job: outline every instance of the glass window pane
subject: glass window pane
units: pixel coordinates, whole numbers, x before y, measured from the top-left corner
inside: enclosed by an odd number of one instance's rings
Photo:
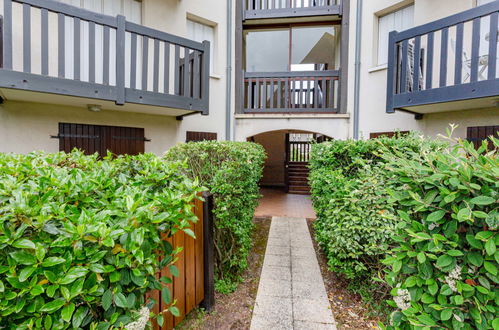
[[[209,41],[210,43],[210,69],[213,74],[214,71],[215,55],[214,50],[215,52],[215,27],[211,26],[190,20],[188,18],[187,23],[187,36],[188,38],[198,42]]]
[[[292,35],[291,58],[291,70],[294,71],[333,70],[338,69],[340,61],[340,31],[339,27],[327,26],[319,27],[308,27],[292,28]]]
[[[398,31],[398,32],[414,27],[414,6],[412,5],[382,16],[378,18],[378,46],[377,59],[378,65],[382,65],[387,63],[388,57],[388,36],[391,31]]]
[[[281,30],[271,30],[249,31],[245,33],[245,68],[247,72],[268,72],[289,71],[289,29],[283,29]]]

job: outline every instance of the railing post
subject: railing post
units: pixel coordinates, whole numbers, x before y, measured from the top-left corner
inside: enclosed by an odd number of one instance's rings
[[[210,41],[203,41],[203,58],[201,74],[202,74],[201,81],[202,81],[201,94],[202,99],[204,104],[203,109],[202,115],[209,115],[209,93],[210,71]]]
[[[125,16],[119,15],[116,18],[116,82],[116,99],[115,103],[118,105],[125,105],[125,33],[126,23]]]
[[[203,241],[204,259],[204,299],[201,305],[208,312],[212,310],[215,304],[214,279],[214,242],[213,233],[214,229],[213,216],[212,212],[214,207],[213,194],[206,192],[202,194],[204,199],[203,208],[203,229],[204,237]]]
[[[395,109],[393,107],[393,99],[395,91],[396,79],[396,63],[398,63],[396,51],[396,38],[397,32],[393,31],[389,33],[388,51],[388,55],[387,86],[387,96],[386,113],[394,113]]]
[[[4,6],[3,29],[3,46],[2,44],[3,50],[3,68],[12,70],[12,0],[4,0]]]
[[[4,16],[0,15],[0,68],[3,68],[3,44],[4,40],[3,39],[3,17]]]

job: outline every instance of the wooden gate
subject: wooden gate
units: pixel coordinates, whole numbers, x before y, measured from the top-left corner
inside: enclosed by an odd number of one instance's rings
[[[286,134],[286,150],[285,173],[285,180],[286,192],[296,194],[310,194],[310,187],[308,183],[308,174],[309,172],[308,165],[310,157],[311,145],[311,141],[290,141],[290,134]]]
[[[196,236],[196,240],[187,235],[182,231],[177,232],[173,237],[166,238],[172,245],[174,249],[178,247],[183,247],[183,250],[177,255],[178,259],[175,264],[179,271],[179,275],[173,278],[173,283],[167,286],[172,294],[172,301],[176,300],[175,306],[180,310],[180,316],[175,317],[169,312],[164,313],[164,320],[162,328],[154,321],[154,329],[171,330],[181,322],[190,311],[200,305],[209,311],[214,305],[214,275],[213,252],[213,225],[211,213],[213,206],[213,198],[211,194],[203,193],[204,201],[196,200],[194,204],[194,209],[195,213],[198,218],[198,222],[190,226]],[[145,297],[151,297],[158,303],[153,307],[153,311],[156,315],[170,306],[164,302],[161,291],[157,290],[148,293]],[[167,266],[155,275],[159,278],[163,276],[172,278],[171,274]]]

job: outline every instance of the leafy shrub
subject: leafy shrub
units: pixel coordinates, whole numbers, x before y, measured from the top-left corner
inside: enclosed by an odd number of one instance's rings
[[[0,155],[0,328],[21,329],[29,328],[62,329],[71,327],[78,328],[105,329],[130,323],[138,317],[138,310],[145,305],[144,294],[151,289],[162,289],[162,283],[153,277],[161,267],[170,265],[171,273],[177,273],[173,264],[176,252],[170,244],[161,240],[161,235],[185,229],[195,218],[191,210],[191,203],[200,189],[197,185],[183,175],[180,163],[168,163],[152,155],[97,160],[96,156],[85,156],[78,152],[70,154],[58,154]],[[158,262],[158,255],[164,256],[162,261]],[[167,284],[172,279],[162,278]],[[170,309],[175,314],[175,306]]]
[[[400,220],[398,234],[395,239],[397,245],[385,261],[391,268],[386,277],[393,290],[394,300],[389,304],[400,309],[392,315],[393,328],[400,329],[418,328],[465,329],[499,329],[498,309],[499,295],[498,286],[499,236],[497,232],[499,223],[498,200],[499,164],[496,151],[486,151],[486,143],[477,151],[470,142],[460,141],[455,146],[444,152],[433,152],[426,146],[419,152],[411,152],[409,157],[404,157],[399,153],[385,155],[388,166],[399,179],[400,186],[391,192],[394,201],[398,204]],[[493,139],[494,146],[499,147],[499,139]]]
[[[214,205],[215,231],[214,235],[215,249],[215,264],[216,286],[218,290],[227,292],[235,289],[234,282],[238,281],[240,273],[247,268],[247,258],[251,245],[251,235],[253,228],[253,215],[260,196],[258,183],[261,178],[265,156],[264,148],[256,143],[207,141],[181,144],[169,150],[165,157],[170,160],[186,160],[188,165],[187,174],[192,178],[198,178],[201,184],[207,187],[214,196]]]
[[[392,174],[385,170],[385,162],[380,155],[398,150],[402,157],[407,157],[410,153],[419,150],[422,145],[427,144],[433,149],[439,148],[441,144],[421,139],[413,135],[399,138],[384,138],[356,141],[334,141],[313,145],[311,159],[311,168],[310,179],[313,204],[317,215],[315,223],[316,239],[325,252],[331,269],[352,279],[370,280],[381,267],[379,260],[383,257],[392,241],[396,220],[390,216],[393,212],[393,202],[388,200],[387,187],[393,184]]]

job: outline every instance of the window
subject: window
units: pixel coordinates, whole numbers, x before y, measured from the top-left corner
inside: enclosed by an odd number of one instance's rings
[[[58,1],[99,13],[112,16],[123,15],[130,21],[134,23],[141,24],[142,20],[142,5],[141,1],[135,0],[58,0]]]
[[[485,4],[488,3],[495,1],[496,0],[477,0],[477,6],[480,6]]]
[[[203,141],[217,140],[217,133],[204,132],[188,131],[186,133],[186,142],[190,142]]]
[[[211,73],[214,73],[215,54],[214,52],[215,46],[214,48],[215,38],[215,27],[211,26],[194,21],[187,19],[187,30],[188,38],[198,42],[209,41],[210,43],[210,69]]]
[[[386,64],[388,60],[388,37],[390,32],[395,30],[399,32],[405,30],[414,26],[414,7],[412,4],[411,6],[403,8],[378,18],[378,43],[377,64],[380,65]]]
[[[120,127],[67,123],[59,123],[59,133],[57,137],[59,140],[59,147],[60,151],[70,152],[75,148],[79,149],[87,155],[97,153],[101,156],[105,156],[109,151],[117,155],[127,154],[134,155],[144,152],[145,147],[144,145],[147,140],[144,135],[144,128]]]
[[[295,71],[334,70],[339,68],[339,53],[340,30],[339,26],[324,25],[307,27],[299,26],[291,26],[288,28],[256,30],[246,31],[244,36],[245,50],[245,70],[248,72],[272,72]]]

